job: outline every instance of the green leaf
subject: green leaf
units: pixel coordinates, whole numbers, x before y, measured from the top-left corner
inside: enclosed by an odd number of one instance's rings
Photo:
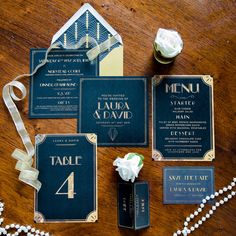
[[[129,153],[129,155],[127,159],[128,160],[132,159],[134,155],[135,157],[136,153]]]
[[[144,162],[140,159],[138,166],[141,166],[143,163]]]
[[[140,160],[138,166],[142,165],[144,158],[144,156],[140,154],[136,153],[129,153],[129,155],[127,159],[128,160],[132,159],[134,156],[139,156],[140,158]]]
[[[140,156],[141,160],[144,160],[144,156],[140,154],[137,154]]]

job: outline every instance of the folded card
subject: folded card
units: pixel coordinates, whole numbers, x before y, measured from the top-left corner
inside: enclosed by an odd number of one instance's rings
[[[132,183],[128,182],[122,182],[118,183],[118,223],[119,227],[129,228],[136,230],[144,228],[149,227],[150,223],[149,202],[149,189],[148,182],[142,181]]]
[[[92,61],[89,61],[86,55],[87,50],[85,49],[69,50],[57,49],[51,51],[48,56],[47,62],[35,75],[31,76],[30,82],[29,103],[29,118],[75,118],[78,114],[78,101],[79,93],[78,95],[80,76],[94,76],[98,75],[99,66],[97,58]],[[31,64],[30,66],[31,72],[36,68],[39,63],[41,63],[45,56],[46,49],[31,49],[31,56],[30,60]]]
[[[88,49],[88,48],[92,47],[87,55],[91,55],[94,56],[99,55],[99,76],[123,76],[123,43],[121,37],[101,15],[89,4],[85,3],[66,23],[53,37],[51,43],[53,44],[58,42],[62,43],[64,48],[72,48],[77,45],[81,45],[85,41],[84,47]]]
[[[35,210],[34,219],[36,223],[49,222],[67,221],[80,222],[95,222],[97,219],[97,167],[96,144],[96,134],[51,134],[43,135],[41,134],[36,136],[35,140],[36,146],[36,167],[39,171],[39,179],[42,184],[40,191],[35,193]]]
[[[80,89],[79,93],[80,97],[80,105],[77,131],[80,133],[96,133],[98,136],[98,146],[148,146],[148,82],[146,77],[89,77],[87,78],[81,78],[80,83]]]
[[[195,160],[210,161],[215,159],[213,105],[213,77],[206,75],[198,75],[194,76],[190,75],[180,76],[155,76],[152,81],[153,113],[153,153],[152,155],[154,160]]]
[[[214,167],[197,167],[183,166],[181,167],[164,167],[163,172],[163,195],[164,201],[163,199],[164,204],[197,204],[201,203],[202,199],[214,193]]]

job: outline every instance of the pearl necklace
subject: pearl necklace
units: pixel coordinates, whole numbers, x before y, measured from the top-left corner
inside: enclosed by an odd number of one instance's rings
[[[1,227],[2,223],[3,225],[4,218],[1,217],[2,214],[4,210],[4,202],[3,204],[0,200],[0,235],[15,236],[22,235],[22,233],[28,236],[49,236],[50,234],[43,231],[38,230],[28,225],[29,226],[22,226],[18,224],[14,224],[6,225],[5,227]],[[13,231],[14,231],[14,233],[10,233]]]
[[[177,230],[173,235],[174,236],[182,235],[186,236],[192,232],[205,222],[205,221],[211,217],[216,209],[221,205],[222,205],[226,202],[227,202],[235,196],[235,191],[231,191],[233,189],[231,188],[235,187],[236,179],[234,176],[233,180],[230,185],[227,186],[229,187],[225,187],[217,192],[209,196],[206,196],[202,201],[202,202],[197,210],[198,211],[196,211],[188,217],[186,217],[182,231],[181,230]],[[189,228],[188,229],[189,222],[195,218],[199,213],[201,213],[207,202],[207,201],[212,200],[227,191],[230,191],[232,192],[226,197],[215,203],[206,215],[201,218],[201,220],[198,220],[198,223],[196,223],[192,226]]]

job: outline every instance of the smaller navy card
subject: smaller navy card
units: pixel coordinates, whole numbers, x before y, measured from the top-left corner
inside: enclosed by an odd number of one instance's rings
[[[43,67],[39,69],[35,75],[31,76],[30,84],[29,103],[29,118],[74,118],[78,116],[78,101],[79,93],[78,95],[80,76],[93,76],[98,75],[98,58],[91,62],[88,59],[86,53],[87,49],[68,50],[56,49],[51,51],[48,55],[47,63]],[[31,72],[35,69],[37,65],[41,63],[45,56],[46,49],[31,49],[30,66]]]
[[[148,227],[150,225],[149,200],[149,189],[148,182],[142,181],[132,183],[128,182],[122,182],[118,183],[118,223],[119,227],[129,228],[136,230]]]
[[[146,77],[88,77],[86,78],[81,78],[80,85],[80,105],[78,123],[77,129],[79,133],[96,133],[98,136],[98,146],[147,146],[148,144],[148,82]]]
[[[95,134],[41,134],[36,136],[35,140],[36,150],[36,167],[39,171],[39,179],[42,184],[40,191],[35,194],[35,208],[34,219],[36,223],[51,222],[95,222],[97,218],[97,147],[96,142],[97,138]]]
[[[164,167],[163,172],[163,192],[164,204],[197,204],[201,203],[202,199],[214,193],[214,167],[200,167],[180,166],[178,167]]]

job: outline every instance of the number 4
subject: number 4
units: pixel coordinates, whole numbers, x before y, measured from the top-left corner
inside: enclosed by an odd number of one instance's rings
[[[68,177],[63,183],[60,187],[55,194],[58,195],[67,195],[68,199],[73,199],[75,194],[77,194],[74,191],[74,172],[71,172],[71,173]],[[68,183],[68,192],[60,192],[60,191],[62,188],[66,183],[67,181]]]

